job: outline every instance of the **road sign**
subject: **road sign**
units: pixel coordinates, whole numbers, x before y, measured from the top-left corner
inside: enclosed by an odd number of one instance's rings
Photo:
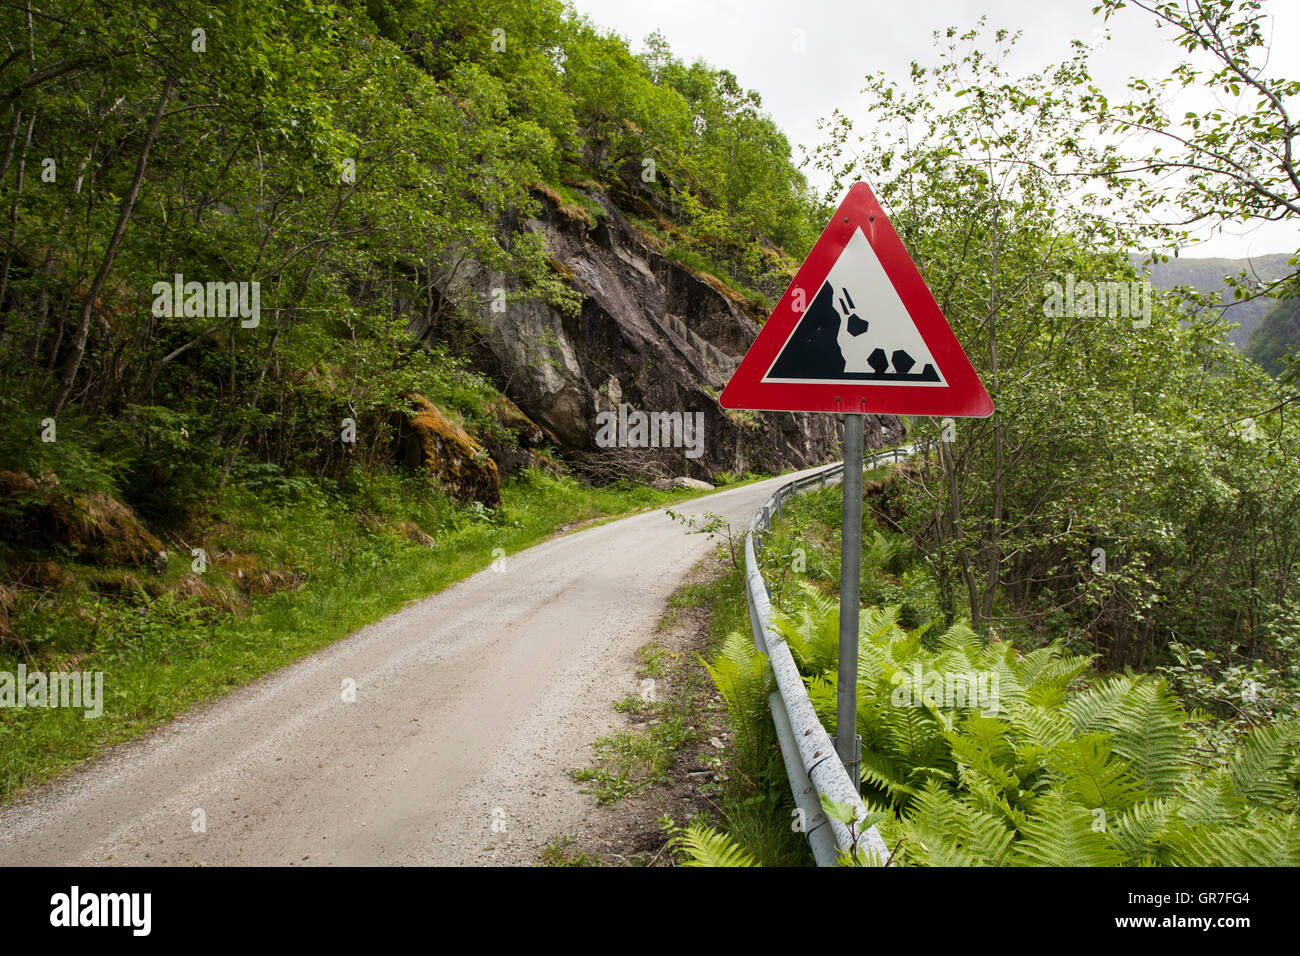
[[[991,400],[916,267],[870,188],[863,182],[852,186],[719,398],[723,407],[768,410],[944,416],[986,417],[994,411]]]

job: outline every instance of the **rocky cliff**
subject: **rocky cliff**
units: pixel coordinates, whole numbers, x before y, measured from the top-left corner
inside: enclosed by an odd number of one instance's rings
[[[589,208],[602,210],[594,216],[544,189],[542,216],[526,225],[544,237],[555,268],[584,298],[578,315],[565,315],[541,301],[507,301],[495,310],[485,304],[481,314],[486,329],[479,361],[501,388],[579,468],[599,475],[686,476],[707,479],[720,470],[777,472],[832,460],[838,456],[842,425],[831,415],[736,412],[722,409],[716,398],[759,331],[761,318],[746,299],[716,279],[665,257],[662,241],[634,226],[605,192],[589,184],[580,192]],[[625,429],[624,447],[608,447],[609,432],[600,429],[621,414],[625,421],[636,412],[679,413],[703,425],[698,447],[640,447],[636,429]],[[868,448],[899,438],[902,429],[896,418],[871,416],[865,428]],[[492,303],[492,279],[481,271],[466,278],[479,302]]]

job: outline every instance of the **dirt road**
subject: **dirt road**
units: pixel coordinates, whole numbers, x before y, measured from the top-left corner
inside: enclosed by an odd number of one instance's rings
[[[711,544],[703,535],[689,535],[661,509],[562,536],[505,559],[503,570],[478,574],[105,756],[64,780],[0,811],[0,864],[271,865],[390,864],[532,864],[555,833],[580,827],[595,801],[579,792],[567,771],[588,763],[591,742],[618,720],[609,703],[636,689],[633,652],[652,637],[669,595]],[[674,507],[685,514],[713,511],[740,527],[786,477],[712,495]]]

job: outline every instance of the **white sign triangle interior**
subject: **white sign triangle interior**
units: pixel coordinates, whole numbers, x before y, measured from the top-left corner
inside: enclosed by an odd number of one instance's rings
[[[936,371],[936,381],[890,381],[890,384],[918,387],[943,387],[947,385],[942,372],[925,343],[866,236],[857,227],[824,281],[831,284],[840,325],[835,341],[843,358],[845,373],[870,373],[874,371],[867,359],[878,350],[891,359],[886,374],[895,372],[892,356],[901,351],[914,360],[917,372],[929,365]],[[772,377],[770,367],[763,381],[783,382],[824,383],[833,379]],[[850,315],[855,315],[868,324],[867,331],[856,335],[849,333]],[[798,324],[772,364],[773,369],[800,331]],[[808,291],[808,306],[812,305],[820,288]],[[853,376],[841,380],[861,383],[863,379]],[[810,315],[806,310],[800,324]]]

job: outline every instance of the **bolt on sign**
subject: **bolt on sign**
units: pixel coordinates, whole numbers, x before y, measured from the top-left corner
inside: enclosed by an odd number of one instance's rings
[[[726,408],[862,414],[986,417],[994,411],[992,401],[884,211],[866,182],[852,186],[722,393],[720,403]]]

